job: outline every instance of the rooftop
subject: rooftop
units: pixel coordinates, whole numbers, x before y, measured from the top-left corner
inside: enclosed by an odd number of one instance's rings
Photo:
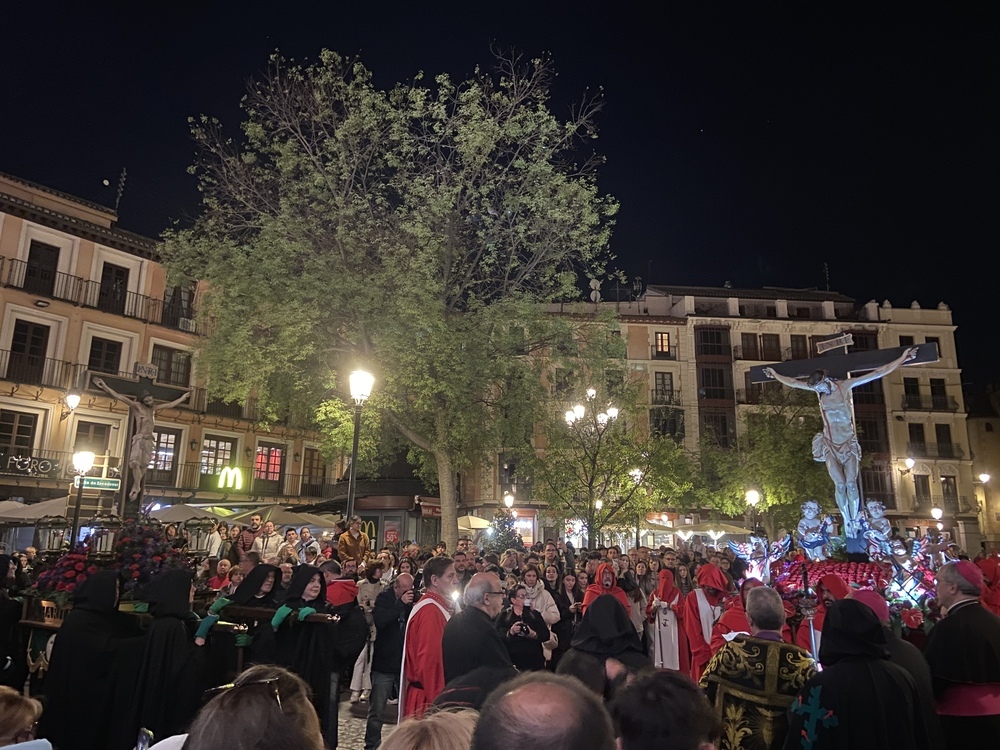
[[[766,286],[760,289],[745,289],[729,287],[691,286],[682,286],[650,284],[645,293],[657,296],[684,296],[730,298],[773,300],[781,299],[803,301],[829,301],[853,304],[854,299],[834,291],[823,291],[813,288],[798,289]]]

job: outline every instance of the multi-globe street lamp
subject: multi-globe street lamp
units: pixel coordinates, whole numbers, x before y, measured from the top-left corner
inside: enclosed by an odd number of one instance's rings
[[[586,393],[586,404],[577,404],[565,412],[565,420],[569,428],[595,437],[599,443],[605,432],[617,418],[619,414],[619,409],[609,403],[604,409],[599,409],[596,405],[597,391],[593,388],[587,388]],[[593,492],[589,492],[587,500],[587,546],[590,548],[597,524],[597,513],[603,509],[603,499],[594,496]]]

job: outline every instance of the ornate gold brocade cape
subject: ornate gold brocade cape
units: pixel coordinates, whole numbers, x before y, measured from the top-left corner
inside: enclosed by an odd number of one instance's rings
[[[788,729],[787,711],[799,690],[815,673],[815,662],[805,650],[787,643],[739,635],[725,645],[712,657],[699,681],[723,726],[719,750],[775,750],[782,747]]]

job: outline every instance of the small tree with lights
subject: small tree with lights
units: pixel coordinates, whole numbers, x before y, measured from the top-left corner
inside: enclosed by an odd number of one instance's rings
[[[523,550],[524,546],[522,538],[515,529],[514,524],[515,517],[511,511],[504,507],[500,507],[494,513],[492,534],[487,537],[486,552],[501,555],[508,549]]]

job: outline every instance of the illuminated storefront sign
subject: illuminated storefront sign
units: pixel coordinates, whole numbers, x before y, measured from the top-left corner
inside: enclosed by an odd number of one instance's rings
[[[241,470],[237,467],[224,467],[219,475],[218,487],[221,489],[228,489],[241,490],[243,487],[243,478]]]

